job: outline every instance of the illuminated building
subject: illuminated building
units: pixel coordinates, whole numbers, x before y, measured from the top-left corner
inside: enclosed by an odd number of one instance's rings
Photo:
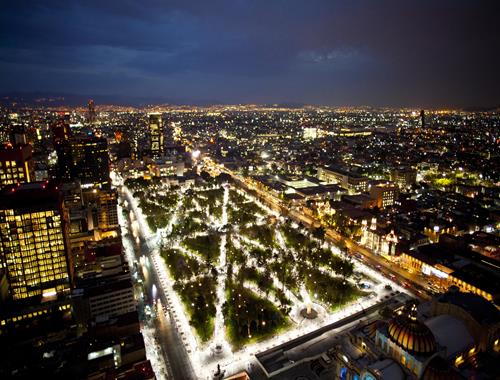
[[[377,228],[375,225],[375,228],[365,228],[363,231],[362,240],[362,244],[369,248],[373,251],[378,254],[385,255],[396,255],[397,251],[398,240],[399,240],[393,229],[385,228]]]
[[[164,153],[164,132],[163,127],[162,118],[161,114],[157,113],[150,113],[149,116],[149,121],[150,143],[150,148],[151,154],[153,158],[157,158],[161,157]]]
[[[150,172],[152,176],[162,177],[175,176],[182,176],[185,171],[185,161],[178,161],[165,158],[155,160],[155,162],[149,165]]]
[[[260,353],[256,354],[257,363],[263,371],[267,378],[328,378],[344,380],[398,380],[413,379],[432,380],[441,379],[456,380],[469,377],[471,368],[476,373],[488,373],[487,369],[480,366],[490,367],[488,361],[493,359],[500,348],[499,334],[500,320],[500,313],[493,304],[477,296],[459,292],[455,289],[451,289],[446,293],[417,306],[417,302],[401,294],[389,301],[377,305],[375,310],[363,312],[363,319],[350,328],[340,329],[334,334],[325,333],[326,327],[315,333],[289,341]],[[478,361],[478,352],[489,359],[482,362]],[[324,352],[319,349],[317,343],[321,339]]]
[[[397,189],[394,185],[388,184],[378,184],[370,187],[370,197],[376,201],[376,206],[381,209],[388,207],[393,206],[397,196]]]
[[[332,183],[340,185],[343,188],[348,190],[352,194],[359,193],[367,191],[368,183],[368,179],[357,174],[339,168],[327,167],[318,167],[318,178],[322,181],[328,183]]]
[[[88,211],[88,230],[94,230],[94,239],[99,240],[106,237],[116,236],[119,233],[115,231],[119,228],[117,206],[117,196],[116,191],[101,189],[93,189],[92,191],[88,190],[83,192],[83,202],[84,206]]]
[[[305,127],[303,133],[303,139],[306,140],[315,140],[318,136],[318,132],[317,128],[307,127]]]
[[[31,145],[24,144],[22,145],[16,145],[6,144],[0,151],[0,187],[13,184],[30,182],[34,180],[35,177],[33,160],[32,149]]]
[[[406,167],[400,167],[391,171],[390,180],[396,184],[400,189],[409,189],[412,185],[416,183],[416,179],[417,171],[411,168]]]
[[[43,299],[51,299],[59,295],[67,294],[71,288],[72,270],[72,265],[67,254],[68,250],[67,231],[67,214],[58,190],[53,184],[44,182],[5,188],[0,198],[0,257],[2,267],[6,270],[9,287],[10,296],[14,301],[36,297]]]

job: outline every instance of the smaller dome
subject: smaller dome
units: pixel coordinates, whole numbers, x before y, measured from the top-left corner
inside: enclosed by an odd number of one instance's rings
[[[424,324],[418,321],[416,317],[416,306],[412,305],[410,310],[402,313],[393,318],[390,322],[387,330],[390,338],[394,342],[406,351],[413,354],[424,355],[429,355],[435,352],[437,348],[436,340],[430,329]]]
[[[427,366],[424,371],[422,376],[422,380],[457,380],[461,377],[454,371],[447,361],[441,357],[437,356],[432,358]]]
[[[375,338],[377,329],[378,329],[385,324],[387,324],[385,322],[377,320],[377,321],[372,322],[363,327],[362,331],[371,339],[374,340]]]

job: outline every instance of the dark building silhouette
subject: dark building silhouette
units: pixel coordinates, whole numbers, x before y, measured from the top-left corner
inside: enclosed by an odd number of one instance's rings
[[[54,145],[55,144],[62,141],[68,140],[72,135],[70,127],[69,122],[63,119],[59,119],[58,121],[53,124],[52,123],[51,129],[53,141]]]
[[[83,187],[87,187],[110,188],[109,171],[109,159],[107,139],[91,136],[85,137],[71,138],[71,139],[59,142],[56,146],[58,161],[58,177],[64,180],[70,180],[79,179]]]
[[[88,119],[88,123],[92,125],[96,122],[96,113],[94,101],[91,98],[88,102],[88,113],[87,117]]]

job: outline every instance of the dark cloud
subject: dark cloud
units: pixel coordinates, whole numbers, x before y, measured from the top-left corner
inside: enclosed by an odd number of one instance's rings
[[[440,0],[375,1],[295,0],[160,0],[110,0],[64,1],[4,1],[0,15],[0,78],[2,91],[52,91],[105,94],[125,94],[178,97],[185,99],[211,98],[227,102],[274,102],[289,101],[310,103],[438,106],[491,105],[500,103],[500,28],[496,19],[500,9],[496,1]]]

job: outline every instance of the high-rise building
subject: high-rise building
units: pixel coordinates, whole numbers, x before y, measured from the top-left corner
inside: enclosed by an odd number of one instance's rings
[[[71,148],[73,164],[73,170],[72,177],[80,179],[83,187],[92,186],[102,188],[106,188],[110,186],[109,169],[109,157],[107,141],[105,138],[90,137],[71,139]]]
[[[88,205],[89,211],[91,215],[89,222],[89,228],[94,229],[99,229],[104,231],[119,228],[117,206],[117,195],[116,191],[110,190],[99,190],[97,191],[88,191],[83,194],[84,203]]]
[[[64,207],[59,190],[53,183],[39,182],[16,186],[5,188],[0,195],[0,262],[7,275],[10,297],[13,301],[27,299],[52,299],[56,296],[66,294],[70,291],[72,278],[72,266],[68,253],[67,213]]]
[[[0,148],[0,188],[8,185],[22,183],[30,182],[35,180],[34,164],[33,157],[33,150],[31,145],[27,143],[25,131],[24,127],[19,124],[14,124],[11,129],[10,141]]]
[[[162,121],[162,115],[159,113],[150,113],[149,116],[150,145],[151,154],[153,158],[157,158],[161,157],[164,153],[164,133]]]
[[[70,127],[69,122],[63,119],[59,119],[58,121],[51,125],[51,130],[54,144],[57,144],[58,142],[68,140],[72,135]]]
[[[88,123],[92,125],[93,124],[96,122],[96,113],[94,101],[91,98],[88,102]]]
[[[421,109],[420,114],[421,128],[424,128],[425,126],[425,112],[426,111],[422,110]]]
[[[34,169],[32,149],[31,145],[26,144],[20,145],[13,145],[9,143],[3,146],[0,150],[0,188],[9,185],[34,181],[35,176]]]
[[[105,138],[100,138],[92,136],[85,136],[87,137],[72,138],[68,140],[62,141],[56,145],[56,149],[58,158],[58,174],[59,178],[66,180],[80,179],[82,187],[110,188],[109,169],[109,157],[107,141]]]
[[[16,124],[11,126],[11,133],[10,142],[14,145],[16,146],[21,145],[26,145],[27,143],[26,134],[24,126],[20,124]]]

